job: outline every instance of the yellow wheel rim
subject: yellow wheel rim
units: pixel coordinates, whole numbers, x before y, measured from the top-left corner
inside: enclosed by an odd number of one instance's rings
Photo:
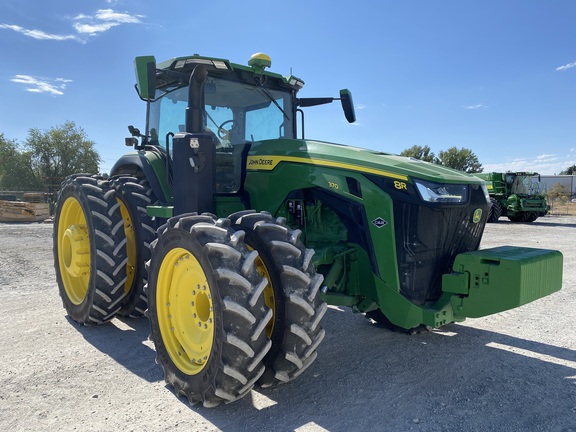
[[[179,370],[188,375],[193,375],[201,372],[209,360],[214,338],[214,317],[212,293],[204,272],[198,260],[188,251],[182,248],[174,248],[167,253],[162,262],[158,275],[156,301],[158,322],[163,342],[171,359]]]
[[[267,306],[272,310],[273,314],[272,318],[269,322],[266,327],[266,333],[269,339],[272,337],[272,333],[274,328],[274,324],[276,316],[275,305],[275,299],[274,292],[272,287],[270,275],[264,263],[259,256],[255,261],[255,265],[258,273],[261,277],[267,277],[268,283],[263,292],[264,297],[266,306]],[[248,246],[249,250],[253,250],[252,248]]]
[[[58,260],[60,273],[63,285],[69,300],[76,305],[80,305],[84,300],[88,291],[88,287],[90,275],[90,241],[85,214],[79,202],[74,198],[70,196],[64,203],[60,212],[58,227]]]
[[[124,221],[124,229],[126,240],[126,251],[127,255],[126,274],[127,278],[124,286],[124,290],[126,294],[131,290],[135,275],[137,262],[136,261],[137,253],[135,231],[129,211],[123,202],[117,198],[117,200],[120,205],[121,214]]]

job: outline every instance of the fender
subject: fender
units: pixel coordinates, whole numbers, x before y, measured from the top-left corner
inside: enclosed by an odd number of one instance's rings
[[[162,202],[168,204],[172,204],[172,188],[170,184],[166,170],[166,157],[165,153],[154,147],[147,146],[143,149],[123,155],[114,165],[111,170],[110,175],[113,176],[123,174],[128,174],[148,180],[151,188],[158,199]]]

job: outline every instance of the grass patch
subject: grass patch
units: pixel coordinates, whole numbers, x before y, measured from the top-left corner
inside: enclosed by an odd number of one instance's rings
[[[568,201],[569,202],[561,203],[554,203],[551,207],[549,214],[556,215],[576,215],[576,203]]]

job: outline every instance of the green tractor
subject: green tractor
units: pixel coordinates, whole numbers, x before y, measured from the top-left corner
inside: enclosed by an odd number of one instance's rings
[[[192,55],[158,63],[150,56],[135,58],[138,94],[146,104],[145,133],[131,126],[126,143],[134,148],[115,163],[108,178],[79,174],[67,178],[60,189],[54,224],[54,259],[60,294],[69,317],[84,325],[102,324],[117,316],[148,316],[159,363],[176,394],[209,407],[239,399],[257,385],[264,387],[286,383],[303,373],[314,361],[325,334],[321,321],[329,305],[346,306],[375,322],[405,331],[439,327],[471,317],[480,317],[517,307],[560,290],[562,283],[562,255],[559,251],[512,247],[478,250],[491,204],[483,181],[476,177],[409,158],[304,138],[304,108],[340,100],[348,122],[356,121],[350,91],[340,90],[340,97],[298,98],[303,80],[269,72],[270,58],[259,52],[244,66],[221,59]]]
[[[497,222],[501,216],[507,216],[510,221],[515,222],[533,222],[539,217],[547,215],[549,209],[541,182],[535,180],[540,174],[533,172],[508,172],[504,173],[493,172],[474,174],[478,177],[486,181],[487,187],[492,205],[489,213],[487,222]]]

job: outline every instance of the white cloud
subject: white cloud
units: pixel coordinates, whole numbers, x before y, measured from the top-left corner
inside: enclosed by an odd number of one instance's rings
[[[0,24],[0,29],[12,30],[32,38],[39,40],[47,40],[60,41],[73,40],[84,43],[86,36],[94,36],[109,30],[123,24],[137,24],[141,23],[142,15],[131,15],[127,13],[117,12],[112,9],[100,9],[93,15],[80,14],[72,18],[73,23],[72,25],[78,34],[72,34],[64,35],[47,33],[41,30],[33,29],[27,29],[17,25],[6,24],[4,23]]]
[[[98,19],[105,21],[112,21],[120,23],[140,23],[139,18],[143,17],[140,15],[135,15],[133,16],[126,13],[122,13],[116,12],[111,9],[102,9],[98,10],[95,16]]]
[[[572,62],[562,66],[557,67],[555,70],[558,71],[563,71],[571,69],[575,67],[576,67],[576,62]]]
[[[91,36],[104,32],[120,24],[117,23],[108,23],[90,24],[74,23],[74,27],[77,32],[83,34],[87,34]]]
[[[559,159],[559,156],[555,154],[541,154],[543,155],[538,155],[535,160],[538,161],[545,161],[543,162],[550,161],[555,161]]]
[[[362,104],[357,104],[359,105],[355,105],[355,109],[360,110],[362,110],[366,108],[366,106]]]
[[[0,29],[6,29],[15,31],[29,37],[39,40],[52,40],[57,41],[74,40],[78,40],[78,37],[74,35],[60,35],[47,33],[41,30],[31,29],[27,29],[17,25],[0,24]]]
[[[511,159],[496,163],[483,163],[484,172],[504,172],[508,171],[517,172],[537,172],[543,175],[550,175],[557,174],[569,167],[576,164],[576,159],[573,154],[564,156],[556,154],[544,154],[533,157]]]
[[[25,75],[15,75],[10,81],[20,84],[26,85],[26,91],[36,93],[48,93],[57,96],[63,95],[67,83],[72,82],[72,80],[61,78],[57,78],[52,80]],[[61,83],[59,84],[53,84],[52,82]]]
[[[488,108],[488,106],[486,105],[480,104],[476,104],[478,105],[468,105],[462,106],[464,109],[469,110],[474,110]]]
[[[74,18],[76,22],[72,25],[78,33],[92,36],[106,31],[122,24],[136,24],[141,23],[140,19],[142,16],[138,15],[132,15],[125,13],[116,12],[111,9],[100,9],[92,16],[83,14],[79,15]]]

